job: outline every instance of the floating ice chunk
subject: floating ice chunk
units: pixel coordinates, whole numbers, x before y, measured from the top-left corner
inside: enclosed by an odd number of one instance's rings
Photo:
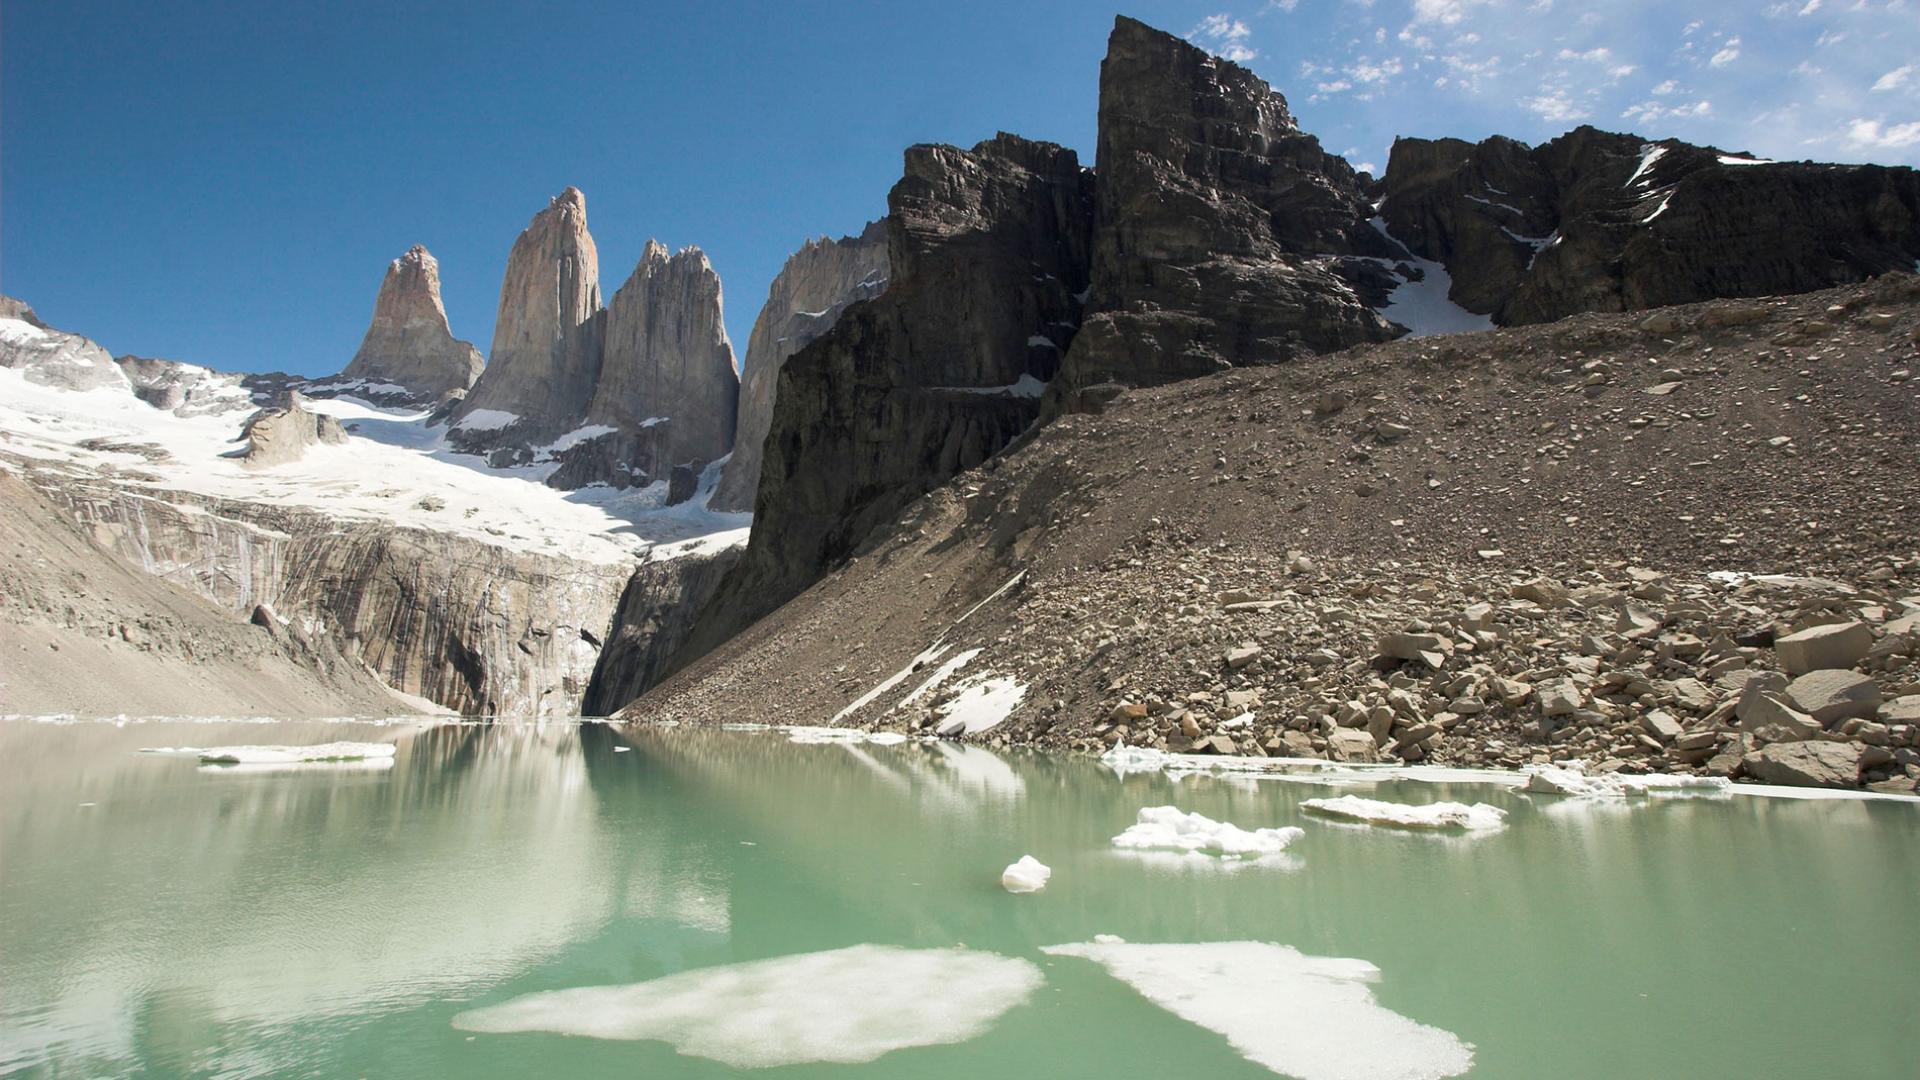
[[[1022,894],[1036,892],[1044,888],[1051,876],[1051,868],[1041,863],[1030,855],[1024,855],[1021,859],[1005,868],[1001,878],[1001,885],[1010,893]]]
[[[196,757],[203,762],[219,764],[264,764],[279,765],[300,763],[392,758],[396,752],[396,745],[387,743],[332,742],[306,746],[246,745],[206,748],[178,747],[142,748],[143,753],[168,754]]]
[[[1248,1060],[1296,1080],[1440,1080],[1466,1072],[1473,1063],[1473,1048],[1450,1032],[1420,1023],[1378,1005],[1368,984],[1379,980],[1380,970],[1364,960],[1305,956],[1292,947],[1258,942],[1150,945],[1098,942],[1044,947],[1044,954],[1092,959],[1154,1004],[1194,1024],[1220,1034]]]
[[[614,748],[614,753],[624,753],[631,752],[632,747],[626,746],[618,746]]]
[[[1661,774],[1633,775],[1617,773],[1586,774],[1583,763],[1569,762],[1560,764],[1527,766],[1523,771],[1527,779],[1521,790],[1532,793],[1563,795],[1586,798],[1618,798],[1659,794],[1698,795],[1722,795],[1732,791],[1731,781],[1724,777]]]
[[[1043,981],[1038,967],[1025,960],[962,949],[913,949],[867,944],[842,949],[687,971],[646,982],[535,993],[455,1015],[454,1028],[481,1033],[548,1032],[608,1039],[665,1041],[683,1055],[712,1059],[738,1069],[820,1062],[844,1064],[866,1063],[897,1049],[964,1042],[983,1033],[1000,1016],[1024,1002]]]
[[[1249,832],[1229,823],[1217,822],[1197,813],[1185,813],[1172,806],[1141,808],[1135,824],[1111,840],[1114,847],[1128,850],[1177,851],[1198,855],[1213,854],[1235,858],[1256,858],[1280,853],[1305,833],[1299,827],[1261,828]]]
[[[1103,945],[1112,945],[1125,944],[1125,939],[1117,935],[1107,934],[1095,934],[1093,943]]]
[[[245,774],[284,772],[383,772],[393,768],[396,759],[390,757],[335,760],[296,761],[272,763],[201,762],[196,771],[201,773],[231,776]]]
[[[1165,770],[1175,760],[1167,752],[1145,747],[1134,747],[1121,742],[1112,747],[1101,756],[1100,760],[1118,775],[1123,777],[1130,774],[1159,772]]]
[[[1303,800],[1300,805],[1304,809],[1334,817],[1371,824],[1418,829],[1459,829],[1478,830],[1499,828],[1504,824],[1505,810],[1483,803],[1469,805],[1453,802],[1412,805],[1368,799],[1353,795]]]

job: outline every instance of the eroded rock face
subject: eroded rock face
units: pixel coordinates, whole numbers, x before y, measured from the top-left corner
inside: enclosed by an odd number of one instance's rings
[[[696,616],[714,594],[727,573],[737,564],[744,550],[735,546],[711,555],[690,555],[670,560],[644,563],[635,569],[623,591],[612,618],[612,631],[599,653],[590,684],[581,703],[582,716],[609,716],[636,698],[661,677],[691,631]]]
[[[355,355],[340,377],[398,385],[419,398],[436,400],[453,391],[466,391],[474,385],[485,364],[473,344],[452,337],[441,296],[438,262],[422,245],[415,245],[389,264],[377,298],[372,322]]]
[[[287,391],[273,407],[260,410],[247,421],[242,434],[248,445],[235,454],[248,469],[267,469],[299,461],[314,445],[345,443],[349,436],[335,417],[306,409],[298,392]]]
[[[755,511],[755,528],[746,556],[704,613],[680,656],[694,657],[800,591],[915,497],[997,452],[1035,422],[1043,382],[1053,376],[1074,332],[1087,279],[1092,215],[1092,180],[1070,149],[1002,134],[968,149],[929,145],[908,148],[903,179],[890,191],[888,223],[890,283],[882,297],[850,306],[828,333],[789,359],[779,373]]]
[[[0,367],[18,370],[28,382],[64,389],[86,391],[106,386],[125,385],[126,379],[105,349],[85,337],[50,328],[37,317],[30,306],[14,298],[0,296]]]
[[[857,236],[813,239],[789,258],[772,284],[751,332],[743,368],[733,455],[707,504],[711,509],[735,512],[751,511],[761,469],[763,446],[771,425],[777,376],[787,359],[828,331],[848,305],[881,295],[888,279],[886,222],[874,221]]]
[[[126,355],[114,359],[130,384],[134,395],[152,407],[183,417],[229,412],[253,407],[253,400],[242,375],[216,372],[204,367],[177,361]]]
[[[1787,294],[1821,289],[1911,267],[1920,245],[1920,174],[1904,168],[1759,162],[1746,155],[1582,127],[1537,148],[1499,137],[1475,145],[1458,140],[1396,140],[1387,171],[1384,217],[1394,236],[1416,254],[1445,263],[1453,278],[1452,299],[1508,325],[1551,321],[1584,311],[1625,311],[1712,299]]]
[[[1096,226],[1088,323],[1069,354],[1059,392],[1070,393],[1097,384],[1151,385],[1240,365],[1270,363],[1395,336],[1398,332],[1363,300],[1354,283],[1378,278],[1379,268],[1359,257],[1390,257],[1393,245],[1366,224],[1371,213],[1362,181],[1350,166],[1300,130],[1282,97],[1247,70],[1137,21],[1118,18],[1101,68]]]
[[[593,398],[600,370],[600,301],[598,253],[587,227],[585,197],[571,186],[550,201],[519,236],[510,252],[487,366],[455,414],[451,434],[460,444],[480,450],[513,442],[545,441],[570,429]]]

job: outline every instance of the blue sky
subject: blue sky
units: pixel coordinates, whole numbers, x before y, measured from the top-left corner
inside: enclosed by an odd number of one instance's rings
[[[737,349],[783,259],[810,235],[850,233],[881,212],[905,145],[925,140],[970,144],[1001,129],[1074,146],[1092,164],[1099,57],[1117,9],[1244,62],[1284,92],[1307,128],[1359,165],[1383,165],[1394,135],[1548,138],[1580,122],[1785,157],[1920,164],[1920,0],[1850,0],[1693,4],[1656,0],[1281,0],[1109,2],[788,3],[711,0],[701,4],[109,3],[90,0],[8,0],[0,17],[0,289],[33,303],[48,322],[95,337],[111,350],[189,360],[231,370],[337,371],[359,344],[386,262],[420,241],[438,256],[453,331],[487,349],[507,251],[528,218],[568,183],[584,189],[608,297],[631,270],[648,238],[705,248],[723,279]]]

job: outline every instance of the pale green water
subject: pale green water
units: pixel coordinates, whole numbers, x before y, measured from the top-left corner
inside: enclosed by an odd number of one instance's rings
[[[365,725],[49,724],[0,721],[0,1074],[701,1077],[745,1074],[662,1043],[526,1033],[473,1035],[452,1026],[454,1014],[535,991],[637,982],[678,972],[872,943],[928,948],[958,945],[1034,963],[1045,981],[968,1042],[897,1050],[865,1066],[802,1064],[763,1070],[766,1076],[1272,1077],[1214,1033],[1162,1010],[1088,960],[1044,956],[1038,947],[1117,933],[1132,942],[1268,941],[1379,966],[1378,1004],[1474,1045],[1473,1077],[1917,1077],[1920,1063],[1920,805],[1859,801],[1663,800],[1610,811],[1475,785],[1380,784],[1357,793],[1401,802],[1488,801],[1512,811],[1504,830],[1467,839],[1319,823],[1296,809],[1299,799],[1343,792],[1281,781],[1113,776],[1095,762],[934,746],[793,745],[773,734],[616,734],[602,726],[382,728]],[[1132,858],[1107,846],[1140,807],[1170,803],[1245,827],[1299,825],[1308,831],[1281,862],[1226,871]],[[192,760],[137,755],[138,747],[398,739],[400,756],[390,770],[201,771]],[[997,885],[1001,868],[1028,852],[1055,868],[1044,893],[1012,897]]]

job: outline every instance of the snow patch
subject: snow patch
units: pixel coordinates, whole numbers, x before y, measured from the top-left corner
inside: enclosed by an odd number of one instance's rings
[[[1469,805],[1453,802],[1412,805],[1368,799],[1353,795],[1345,795],[1335,798],[1318,798],[1303,800],[1300,805],[1303,809],[1333,817],[1370,824],[1413,829],[1449,829],[1488,830],[1502,827],[1507,811],[1484,803]]]
[[[955,655],[942,664],[928,679],[902,699],[897,707],[909,706],[922,699],[941,684],[980,654],[983,650],[979,648],[974,648]]]
[[[1029,961],[958,948],[913,949],[865,944],[848,948],[687,971],[645,982],[534,993],[455,1015],[455,1029],[484,1033],[546,1032],[606,1039],[664,1041],[684,1055],[705,1058],[743,1069],[811,1063],[859,1064],[903,1048],[961,1043],[981,1035],[1005,1013],[1026,1001],[1043,981],[1040,969]]]
[[[1026,894],[1037,892],[1044,888],[1051,876],[1051,868],[1041,863],[1030,855],[1026,855],[1005,869],[1001,877],[1002,888],[1011,893]]]
[[[1098,940],[1094,943],[1043,947],[1042,953],[1092,960],[1156,1005],[1193,1024],[1220,1034],[1247,1060],[1298,1080],[1440,1080],[1465,1073],[1473,1064],[1473,1048],[1450,1032],[1420,1023],[1378,1005],[1369,986],[1382,975],[1376,966],[1364,960],[1307,956],[1290,947],[1272,943],[1140,944]]]
[[[1214,855],[1230,858],[1258,858],[1279,853],[1305,834],[1299,827],[1261,828],[1249,832],[1229,823],[1215,821],[1197,813],[1185,813],[1172,806],[1144,807],[1138,812],[1136,823],[1112,839],[1112,845],[1123,850],[1176,851],[1199,857]]]
[[[964,680],[957,685],[958,692],[937,710],[942,720],[936,727],[937,733],[943,736],[974,734],[992,729],[1007,719],[1024,699],[1028,688],[1010,677],[981,675]]]
[[[1053,340],[1043,335],[1036,335],[1029,336],[1026,344],[1030,347],[1040,347],[1051,348],[1058,352],[1059,346]]]
[[[8,318],[0,318],[0,344],[13,345],[21,345],[50,337],[47,331],[23,320]]]
[[[465,431],[489,431],[503,429],[519,422],[520,418],[517,414],[500,409],[477,409],[458,420],[454,426]]]
[[[1390,267],[1397,262],[1408,262],[1419,270],[1422,277],[1418,281],[1408,280],[1394,288],[1380,313],[1392,321],[1406,327],[1414,337],[1491,330],[1494,326],[1491,316],[1471,313],[1449,299],[1452,279],[1443,265],[1414,255],[1390,235],[1383,219],[1375,216],[1369,223],[1376,231],[1406,252],[1406,259],[1382,261]]]
[[[1667,152],[1667,148],[1654,144],[1644,144],[1642,150],[1637,168],[1627,181],[1625,186],[1630,188],[1636,186],[1641,180],[1658,162]]]
[[[1027,399],[1037,399],[1043,395],[1047,384],[1030,374],[1024,374],[1014,383],[983,387],[941,387],[937,389],[953,392],[989,396],[1004,396]],[[1054,343],[1042,338],[1037,338],[1028,342],[1043,341],[1050,345]]]
[[[1726,166],[1744,166],[1778,164],[1775,160],[1745,157],[1723,156],[1717,158],[1719,164]]]

